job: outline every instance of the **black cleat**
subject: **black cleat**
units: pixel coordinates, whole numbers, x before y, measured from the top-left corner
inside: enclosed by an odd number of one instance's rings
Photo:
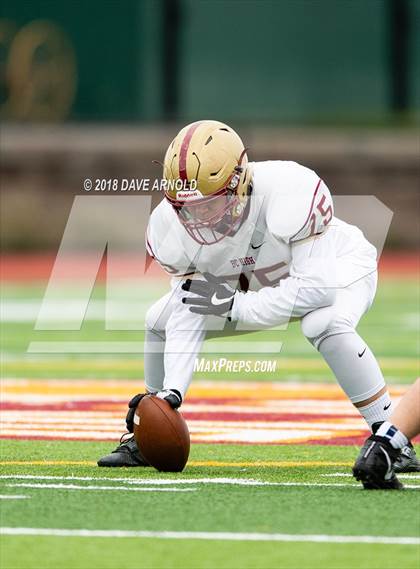
[[[141,454],[138,448],[133,434],[130,438],[124,440],[124,436],[123,434],[119,446],[109,454],[99,459],[97,463],[99,467],[145,467],[150,466]]]
[[[420,464],[413,446],[409,441],[408,445],[404,446],[401,450],[395,462],[394,467],[394,472],[398,473],[420,472]]]
[[[391,445],[386,438],[375,435],[371,435],[365,442],[353,467],[353,475],[357,480],[361,481],[365,489],[385,489],[394,490],[403,489],[403,486],[395,475],[393,466],[400,452]]]

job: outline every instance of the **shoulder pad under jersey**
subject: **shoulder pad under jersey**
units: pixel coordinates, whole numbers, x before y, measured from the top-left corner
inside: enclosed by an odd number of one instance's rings
[[[274,161],[260,164],[255,182],[266,184],[267,208],[267,226],[270,232],[287,243],[298,241],[316,234],[322,233],[333,217],[333,205],[330,193],[326,185],[315,172],[295,162],[281,161]]]

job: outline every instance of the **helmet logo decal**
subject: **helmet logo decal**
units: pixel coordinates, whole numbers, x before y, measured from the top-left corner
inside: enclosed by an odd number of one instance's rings
[[[192,137],[195,131],[203,121],[199,121],[192,124],[188,130],[182,142],[180,151],[179,162],[179,176],[182,181],[187,181],[187,153],[190,143]]]
[[[194,188],[186,188],[183,190],[177,191],[176,195],[176,199],[179,200],[186,200],[184,201],[198,199],[205,197],[203,195],[198,189]]]

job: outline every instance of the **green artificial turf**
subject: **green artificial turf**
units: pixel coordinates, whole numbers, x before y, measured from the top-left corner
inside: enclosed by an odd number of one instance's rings
[[[365,491],[350,477],[328,477],[324,474],[350,473],[350,466],[242,466],[243,462],[274,461],[296,461],[353,462],[357,452],[356,447],[319,446],[193,445],[190,460],[239,462],[240,466],[188,466],[182,474],[159,473],[151,468],[105,469],[90,465],[3,465],[1,473],[11,477],[1,479],[1,494],[24,494],[27,499],[2,501],[1,526],[8,527],[113,530],[274,533],[306,535],[416,537],[419,529],[418,490],[408,489],[402,492]],[[245,539],[240,542],[181,539],[177,540],[126,538],[102,538],[3,536],[2,568],[65,569],[100,567],[177,567],[213,567],[316,568],[397,567],[401,569],[416,567],[418,549],[414,545],[250,542]],[[2,441],[2,461],[48,460],[91,461],[111,449],[110,444],[85,442]],[[147,486],[153,487],[153,480],[163,479],[176,481],[175,488],[193,488],[192,492],[135,492],[125,488],[141,487],[129,484],[130,479],[139,482],[142,478],[153,479]],[[306,484],[302,486],[244,486],[237,484],[212,484],[208,482],[182,485],[182,480],[211,478]],[[13,484],[54,484],[116,488],[119,490],[101,489],[78,490],[61,488],[9,486]],[[419,483],[415,477],[404,477],[404,483],[412,485]],[[89,477],[93,480],[78,480],[77,477]],[[316,486],[317,482],[334,486]]]
[[[366,544],[323,544],[301,543],[292,545],[288,543],[267,543],[243,542],[158,540],[125,538],[116,543],[113,539],[91,538],[17,537],[3,538],[0,556],[2,569],[184,569],[348,569],[418,569],[419,563],[418,554],[413,546]]]

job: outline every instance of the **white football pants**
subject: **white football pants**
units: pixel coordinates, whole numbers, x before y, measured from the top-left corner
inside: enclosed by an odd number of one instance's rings
[[[377,273],[373,272],[349,286],[337,290],[336,300],[333,305],[310,312],[301,319],[302,332],[321,354],[335,375],[342,388],[353,403],[361,402],[376,394],[385,384],[384,378],[374,355],[355,329],[361,317],[371,307],[376,291]],[[181,303],[181,298],[186,294],[181,291],[180,284],[150,307],[146,316],[146,325],[144,363],[146,390],[153,392],[170,388],[179,390],[184,397],[192,378],[195,362],[207,333],[205,318],[190,312],[187,306]],[[235,332],[217,332],[217,336],[228,336]]]

